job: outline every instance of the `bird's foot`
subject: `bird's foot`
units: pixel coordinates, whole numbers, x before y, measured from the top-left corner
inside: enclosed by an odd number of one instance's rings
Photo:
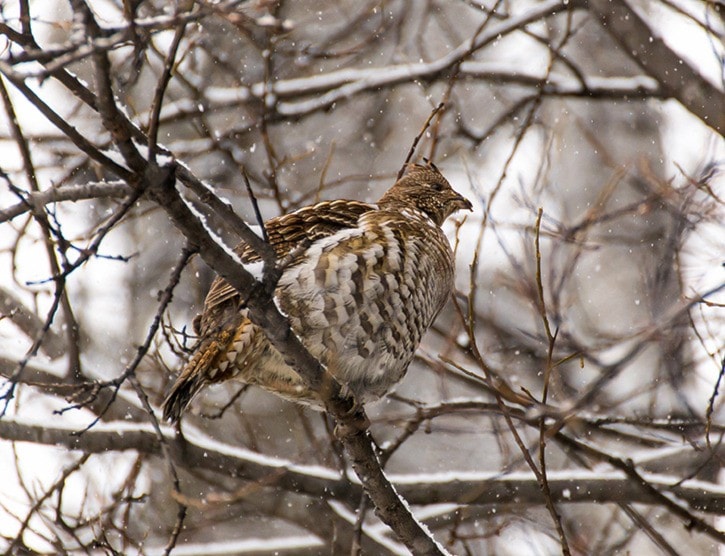
[[[370,422],[364,410],[364,406],[351,397],[340,399],[341,403],[337,404],[336,410],[334,414],[337,422],[335,429],[335,436],[340,439],[364,432],[369,428]]]

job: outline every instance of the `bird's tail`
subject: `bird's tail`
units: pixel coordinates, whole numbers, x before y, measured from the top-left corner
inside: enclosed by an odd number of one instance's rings
[[[162,406],[163,410],[163,419],[171,423],[176,423],[180,418],[182,413],[194,397],[205,385],[205,381],[200,376],[193,376],[185,377],[181,375],[174,384],[164,401]]]
[[[197,393],[205,386],[219,378],[219,373],[217,368],[219,360],[223,358],[234,335],[231,330],[221,330],[213,337],[207,339],[200,344],[169,392],[162,405],[164,419],[172,423],[176,422],[180,419],[181,415]]]

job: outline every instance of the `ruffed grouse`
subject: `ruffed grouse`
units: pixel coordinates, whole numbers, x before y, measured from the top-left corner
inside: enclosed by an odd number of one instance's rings
[[[375,205],[351,200],[324,201],[265,222],[268,239],[280,259],[293,254],[276,286],[275,299],[304,345],[360,404],[380,397],[404,376],[423,335],[447,301],[453,286],[453,258],[449,242],[440,227],[446,218],[459,209],[472,209],[471,203],[455,191],[434,165],[410,165],[406,174],[391,187]],[[249,321],[240,294],[219,276],[208,291],[202,316],[194,322],[201,339],[191,358],[164,401],[164,418],[175,422],[196,393],[207,384],[234,379],[262,387],[288,399],[320,407],[321,402],[269,343],[263,331]],[[257,255],[243,243],[234,249],[245,263],[257,260]]]

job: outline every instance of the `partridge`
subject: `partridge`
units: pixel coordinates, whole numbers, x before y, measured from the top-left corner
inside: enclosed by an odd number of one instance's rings
[[[450,215],[460,209],[473,209],[470,201],[455,191],[434,165],[410,165],[406,173],[374,204],[350,200],[324,201],[265,222],[268,239],[280,260],[288,257],[275,291],[275,301],[304,345],[360,404],[379,398],[403,377],[423,336],[445,304],[453,287],[454,262],[450,245],[440,226]],[[206,385],[232,379],[259,386],[291,400],[321,408],[321,400],[284,361],[280,353],[268,342],[264,332],[249,320],[241,294],[220,277],[216,277],[206,297],[203,312],[194,323],[201,340],[163,403],[163,418],[175,423],[195,395]],[[244,263],[258,261],[258,256],[244,242],[234,249]]]

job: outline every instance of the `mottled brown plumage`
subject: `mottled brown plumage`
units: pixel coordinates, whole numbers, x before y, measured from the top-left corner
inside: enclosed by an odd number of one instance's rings
[[[402,378],[423,335],[445,303],[453,287],[453,261],[450,245],[440,227],[446,218],[459,209],[472,209],[469,201],[454,191],[434,165],[412,165],[406,174],[388,190],[376,204],[345,200],[326,201],[265,222],[268,238],[279,258],[291,256],[274,291],[278,306],[289,318],[292,328],[313,356],[317,358],[360,403],[377,399]],[[319,398],[284,361],[259,328],[250,323],[238,292],[218,276],[210,288],[201,317],[194,323],[201,341],[164,402],[164,418],[175,422],[196,393],[206,384],[234,379],[259,386],[297,402],[320,406]],[[234,249],[244,262],[259,260],[256,254],[243,243]]]

